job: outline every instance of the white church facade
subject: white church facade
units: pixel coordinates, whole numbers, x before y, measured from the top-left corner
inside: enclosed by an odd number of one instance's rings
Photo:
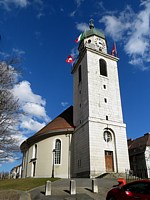
[[[93,21],[91,20],[90,25],[90,29],[83,33],[83,39],[80,43],[78,48],[79,52],[79,56],[72,69],[73,81],[73,106],[71,106],[33,136],[29,138],[21,144],[21,150],[23,154],[22,169],[22,177],[58,177],[62,178],[79,177],[97,177],[105,173],[124,173],[126,169],[130,169],[127,143],[126,130],[126,126],[123,121],[122,109],[120,93],[117,61],[118,63],[118,58],[109,54],[107,51],[107,43],[104,34],[94,27]]]

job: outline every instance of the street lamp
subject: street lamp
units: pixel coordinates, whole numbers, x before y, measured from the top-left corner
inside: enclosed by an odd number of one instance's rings
[[[54,178],[54,170],[55,158],[55,154],[56,150],[54,148],[52,152],[53,153],[53,157],[52,170],[52,178]]]
[[[69,141],[68,146],[68,178],[70,178],[70,134],[68,130],[67,129],[67,134],[66,132],[65,136],[68,137]]]

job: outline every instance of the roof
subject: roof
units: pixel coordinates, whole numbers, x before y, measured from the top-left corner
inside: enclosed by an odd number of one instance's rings
[[[89,28],[91,29],[84,31],[83,36],[84,39],[89,37],[93,35],[99,36],[100,37],[104,39],[105,39],[104,33],[100,30],[95,28],[94,27],[94,20],[91,19],[89,24]]]
[[[129,151],[131,151],[135,149],[140,149],[141,147],[141,150],[145,150],[146,146],[150,146],[150,133],[145,133],[147,134],[143,134],[145,135],[134,140],[130,139],[128,141],[128,147]]]
[[[56,130],[61,130],[65,129],[65,130],[70,128],[74,128],[73,121],[73,106],[71,106],[68,108],[62,113],[49,123],[34,135],[39,135],[50,132]]]
[[[83,33],[83,37],[86,38],[91,37],[89,36],[95,35],[100,37],[104,39],[105,39],[105,37],[102,31],[99,30],[95,28],[91,28],[93,29],[87,30]]]
[[[74,131],[73,118],[73,106],[71,106],[68,108],[53,120],[40,130],[32,136],[30,137],[22,143],[20,147],[21,151],[23,151],[27,149],[32,145],[39,141],[55,135],[60,134],[64,134],[66,132],[72,132]]]

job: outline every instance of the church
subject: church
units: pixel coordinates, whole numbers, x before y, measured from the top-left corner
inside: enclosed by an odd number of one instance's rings
[[[123,121],[123,117],[120,93],[118,71],[117,63],[119,59],[114,55],[109,54],[107,43],[105,36],[102,32],[94,27],[93,19],[89,24],[89,30],[84,31],[78,48],[79,54],[78,58],[72,67],[73,85],[73,105],[68,108],[43,128],[22,143],[20,147],[23,154],[22,165],[22,177],[57,177],[61,178],[84,177],[94,178],[106,173],[125,173],[125,169],[130,169],[127,142],[126,129],[126,125]]]

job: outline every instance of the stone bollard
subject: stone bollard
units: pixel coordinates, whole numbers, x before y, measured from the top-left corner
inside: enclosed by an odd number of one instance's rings
[[[94,193],[98,193],[98,184],[96,179],[92,179],[92,192]]]
[[[45,192],[45,196],[50,195],[51,195],[51,181],[46,181]]]
[[[70,194],[72,195],[76,194],[76,181],[75,180],[71,180],[70,183]]]

